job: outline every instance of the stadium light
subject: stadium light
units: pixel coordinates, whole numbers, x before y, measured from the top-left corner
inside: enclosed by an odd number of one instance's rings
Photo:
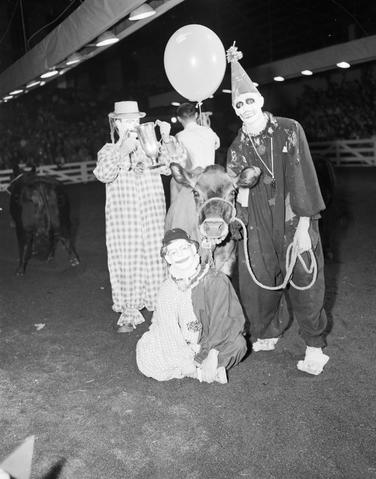
[[[350,64],[347,62],[343,61],[336,64],[336,66],[340,68],[345,69],[350,68]]]
[[[37,81],[33,81],[27,84],[26,87],[27,88],[31,88],[40,84],[40,81],[36,80]]]
[[[114,44],[118,42],[119,38],[110,31],[106,31],[101,35],[98,38],[95,44],[98,47],[106,46]]]
[[[67,66],[72,65],[78,63],[82,60],[82,55],[76,52],[77,53],[74,53],[68,57],[65,63]]]
[[[54,77],[52,76],[54,76],[58,74],[59,73],[58,70],[54,69],[51,70],[47,72],[46,72],[39,77],[43,79]]]
[[[145,3],[140,6],[132,11],[129,16],[129,21],[134,21],[143,19],[147,18],[156,14],[156,11],[149,5]]]

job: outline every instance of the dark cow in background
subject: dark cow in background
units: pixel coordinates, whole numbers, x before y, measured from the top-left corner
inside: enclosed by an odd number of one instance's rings
[[[326,208],[321,214],[321,218],[319,222],[321,239],[325,258],[330,261],[334,260],[335,241],[334,241],[337,228],[337,224],[338,218],[335,212],[335,196],[337,185],[335,170],[333,164],[329,159],[318,156],[313,156],[313,161],[318,179],[322,195]]]
[[[79,265],[79,260],[71,241],[70,222],[70,209],[69,200],[62,184],[57,180],[51,177],[37,175],[34,167],[29,171],[21,171],[17,166],[14,170],[14,177],[7,189],[10,194],[10,213],[15,225],[19,251],[19,265],[17,271],[17,275],[23,275],[28,261],[33,254],[42,259],[53,259],[56,246],[60,240],[68,253],[71,266]]]

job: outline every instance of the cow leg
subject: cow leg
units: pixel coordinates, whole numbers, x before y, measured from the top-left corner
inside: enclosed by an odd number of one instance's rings
[[[53,235],[50,242],[50,248],[47,260],[49,262],[53,260],[55,256],[56,246],[59,240],[59,235],[53,234]]]
[[[71,240],[67,237],[60,235],[59,238],[67,252],[68,252],[70,262],[73,267],[79,265],[80,263],[77,253],[76,253]]]
[[[23,276],[25,273],[27,263],[31,256],[32,250],[33,239],[33,235],[32,232],[26,232],[23,239],[22,245],[20,248],[20,256],[19,265],[16,274],[19,276]]]

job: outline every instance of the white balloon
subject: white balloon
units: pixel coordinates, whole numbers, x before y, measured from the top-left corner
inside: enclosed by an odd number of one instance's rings
[[[219,87],[224,77],[226,66],[226,57],[225,50],[221,41],[217,35],[210,29],[201,25],[194,24],[184,26],[175,32],[170,38],[166,46],[164,54],[164,65],[167,77],[175,90],[181,95],[191,101],[195,101],[199,102],[211,96]]]

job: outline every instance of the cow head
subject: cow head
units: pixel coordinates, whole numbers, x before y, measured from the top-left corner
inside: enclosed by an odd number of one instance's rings
[[[36,176],[36,167],[32,162],[23,167],[17,164],[14,165],[12,174],[10,176],[10,180],[9,184],[5,190],[10,194],[22,184],[35,178]]]
[[[216,165],[209,166],[203,170],[199,169],[192,171],[187,171],[180,165],[176,163],[171,163],[170,167],[173,176],[176,181],[181,184],[192,189],[195,200],[198,216],[198,224],[200,232],[203,237],[218,243],[222,242],[226,237],[229,231],[228,226],[235,215],[235,201],[238,187],[250,188],[256,184],[261,173],[260,169],[256,167],[247,167],[237,176],[230,176],[222,166]]]

